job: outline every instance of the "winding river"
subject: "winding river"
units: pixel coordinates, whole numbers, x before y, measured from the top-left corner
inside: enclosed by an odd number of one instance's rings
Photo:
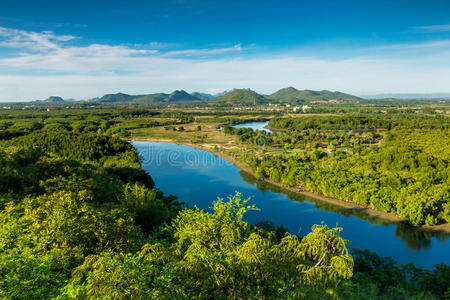
[[[135,141],[131,142],[143,158],[142,165],[151,175],[155,182],[156,186],[166,194],[173,194],[178,196],[180,201],[185,202],[187,207],[196,207],[208,210],[214,200],[218,197],[224,198],[238,191],[242,193],[244,197],[253,197],[251,202],[261,210],[247,213],[246,220],[251,223],[269,220],[276,225],[283,224],[292,233],[303,235],[309,233],[312,225],[323,222],[331,227],[337,225],[343,228],[342,236],[351,242],[352,247],[374,251],[383,256],[389,256],[401,263],[412,262],[418,266],[429,268],[440,262],[450,264],[450,242],[449,235],[444,233],[420,230],[413,228],[402,223],[394,223],[360,213],[348,208],[344,208],[303,195],[290,192],[273,185],[256,180],[253,176],[241,170],[229,162],[208,152],[188,146],[171,143]]]

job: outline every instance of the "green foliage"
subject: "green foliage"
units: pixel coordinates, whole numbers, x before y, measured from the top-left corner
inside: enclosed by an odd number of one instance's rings
[[[427,270],[418,268],[411,264],[403,265],[398,266],[395,261],[388,257],[382,257],[368,250],[363,250],[354,249],[353,254],[355,263],[354,268],[354,276],[349,280],[345,280],[342,285],[337,288],[337,294],[344,299],[445,299],[445,294],[450,287],[450,269],[448,265],[438,264],[434,270]]]
[[[136,150],[129,143],[117,139],[91,133],[80,134],[65,132],[41,131],[43,132],[35,132],[23,137],[16,138],[2,143],[4,147],[24,147],[32,145],[47,153],[70,159],[100,163],[106,162],[109,158],[121,155],[128,155],[128,158],[138,165],[139,160]]]
[[[236,89],[226,94],[212,100],[211,103],[216,104],[223,105],[244,106],[242,105],[248,106],[266,104],[270,102],[270,100],[263,96],[251,90]]]
[[[257,178],[268,178],[299,189],[317,192],[327,196],[349,201],[397,214],[413,225],[434,225],[447,222],[450,218],[450,197],[449,176],[450,138],[444,131],[450,124],[449,119],[441,116],[389,116],[346,115],[341,116],[286,118],[277,118],[270,121],[271,126],[284,129],[283,131],[267,134],[249,129],[224,128],[224,133],[236,135],[238,141],[246,144],[247,150],[235,154],[254,171]],[[259,155],[254,155],[259,149]]]
[[[140,225],[143,230],[147,232],[168,220],[176,216],[177,213],[181,207],[181,203],[178,202],[174,196],[164,197],[162,191],[155,189],[149,189],[142,185],[135,183],[134,185],[128,184],[125,187],[122,202],[129,211],[135,212],[134,217],[136,224]]]
[[[243,199],[238,192],[225,202],[221,199],[213,203],[213,214],[196,209],[182,210],[167,229],[172,234],[169,238],[144,245],[140,254],[130,255],[114,254],[107,252],[86,259],[84,264],[75,270],[73,279],[65,289],[68,297],[79,297],[85,295],[97,298],[161,298],[165,299],[180,298],[214,299],[243,298],[251,299],[258,298],[285,299],[315,297],[319,294],[323,297],[330,296],[340,280],[351,277],[353,264],[353,259],[348,255],[344,240],[339,235],[340,229],[330,229],[324,225],[314,227],[313,232],[301,240],[287,233],[278,242],[273,233],[251,226],[243,220],[245,213],[256,208],[247,204],[250,199]]]
[[[325,90],[320,91],[304,90],[298,90],[292,87],[290,87],[281,89],[267,97],[270,99],[275,100],[281,103],[297,104],[302,103],[315,101],[330,100],[353,100],[351,101],[362,100],[358,97],[340,92],[333,92]]]
[[[0,150],[0,245],[0,299],[46,299],[58,296],[61,290],[70,280],[72,271],[84,262],[87,257],[109,251],[114,252],[135,253],[145,242],[147,238],[145,233],[151,232],[176,215],[181,205],[174,196],[167,197],[154,188],[152,179],[140,166],[136,150],[126,143],[117,139],[88,133],[78,134],[69,134],[65,132],[41,132],[35,132],[27,136],[30,147],[22,147],[25,139],[19,138],[8,141],[9,151]],[[78,152],[70,148],[78,144]]]
[[[80,109],[70,110],[0,112],[0,299],[81,299],[90,298],[113,299],[184,299],[189,298],[212,299],[322,299],[339,297],[343,299],[431,299],[449,297],[449,266],[440,263],[434,270],[426,270],[409,265],[399,267],[391,260],[366,251],[348,254],[346,241],[340,236],[342,229],[316,224],[310,233],[301,238],[267,222],[252,226],[245,221],[245,213],[257,209],[239,194],[213,202],[212,213],[196,209],[180,210],[182,204],[173,196],[167,197],[154,187],[154,181],[141,166],[138,154],[130,144],[117,138],[132,135],[134,129],[161,126],[175,129],[182,124],[194,122],[214,122],[218,124],[231,124],[242,122],[241,114],[219,111],[200,113],[173,111],[158,112],[141,109]],[[226,134],[235,134],[244,151],[240,151],[241,158],[261,177],[268,177],[287,185],[311,190],[398,213],[413,224],[434,224],[450,220],[448,177],[448,137],[441,131],[448,128],[448,120],[439,116],[429,117],[400,113],[395,116],[355,116],[274,120],[272,124],[284,129],[274,134],[246,129],[223,128]],[[266,116],[264,112],[247,112],[256,120]],[[333,150],[331,154],[324,152],[326,148]]]
[[[160,93],[141,95],[130,95],[121,93],[113,94],[108,94],[101,97],[98,101],[101,103],[125,103],[129,102],[138,103],[146,103],[165,102],[169,103],[184,102],[196,102],[205,101],[205,97],[199,97],[195,95],[188,94],[188,93],[182,90],[176,90],[170,94]]]
[[[47,254],[37,256],[33,254],[31,250],[26,249],[21,252],[13,250],[6,252],[1,252],[0,267],[0,297],[3,299],[49,299],[55,297],[59,294],[58,288],[65,285],[69,276],[70,266],[64,261],[59,258],[60,254],[57,250],[52,250]]]
[[[330,116],[307,116],[299,118],[274,118],[268,123],[271,127],[298,131],[310,129],[329,130],[362,130],[360,129],[371,130],[382,129],[391,130],[397,128],[408,128],[447,129],[450,127],[450,120],[443,116],[438,116],[432,117],[421,115],[379,115],[373,114],[369,115],[363,114],[346,114],[348,115]]]

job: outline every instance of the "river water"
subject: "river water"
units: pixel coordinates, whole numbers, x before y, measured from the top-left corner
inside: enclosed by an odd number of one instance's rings
[[[338,226],[343,228],[342,236],[351,242],[351,247],[363,249],[369,249],[383,256],[390,256],[400,263],[412,262],[418,266],[432,268],[436,264],[442,262],[450,265],[450,240],[448,234],[419,230],[402,223],[393,223],[346,208],[342,208],[310,197],[290,192],[273,185],[261,182],[223,159],[205,151],[188,146],[162,142],[146,142],[136,141],[132,143],[143,158],[143,167],[150,173],[157,187],[167,194],[177,195],[180,201],[185,202],[187,207],[196,207],[209,210],[213,201],[219,197],[224,198],[238,191],[242,193],[244,197],[252,197],[251,203],[256,205],[261,211],[252,211],[247,214],[245,219],[253,224],[259,221],[271,220],[276,226],[283,224],[291,233],[305,235],[309,233],[312,225],[323,222],[331,227]]]
[[[267,127],[269,122],[267,121],[263,122],[248,122],[235,125],[232,127],[239,128],[250,128],[254,130],[262,130],[270,133],[273,132],[269,129],[265,127]]]

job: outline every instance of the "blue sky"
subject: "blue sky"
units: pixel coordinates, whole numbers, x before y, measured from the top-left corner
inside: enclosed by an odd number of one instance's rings
[[[320,89],[339,90],[360,95],[383,93],[450,93],[450,1],[207,1],[39,1],[1,0],[0,21],[0,101],[31,100],[57,94],[66,98],[87,98],[120,91],[133,94],[171,91],[178,88],[192,91],[217,92],[234,88],[249,87],[261,93],[271,93],[282,87],[293,86],[300,89]]]

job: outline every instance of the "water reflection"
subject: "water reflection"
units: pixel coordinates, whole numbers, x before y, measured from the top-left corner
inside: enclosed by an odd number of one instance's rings
[[[294,200],[298,202],[302,202],[306,201],[315,204],[315,207],[319,209],[341,214],[346,217],[355,216],[360,219],[367,221],[375,225],[395,225],[395,235],[404,241],[409,249],[413,250],[430,249],[432,236],[438,238],[441,242],[445,242],[450,235],[444,232],[432,230],[420,229],[414,227],[404,222],[394,222],[374,216],[366,212],[367,209],[363,208],[348,208],[340,206],[314,198],[299,194],[264,181],[256,179],[253,175],[241,170],[240,175],[243,180],[251,185],[255,185],[257,189],[263,192],[269,191],[278,194],[285,194],[290,200]]]
[[[255,212],[249,212],[245,219],[252,224],[270,219],[276,226],[283,224],[292,233],[298,233],[302,235],[310,232],[311,226],[324,222],[330,226],[337,224],[344,229],[343,237],[352,242],[352,247],[363,249],[369,249],[383,256],[389,256],[402,263],[414,262],[416,265],[431,268],[436,264],[442,262],[450,264],[449,248],[450,242],[446,233],[415,229],[402,223],[394,223],[369,215],[366,209],[355,209],[342,207],[303,195],[298,194],[264,182],[259,181],[249,174],[243,172],[228,162],[208,152],[190,147],[171,143],[141,142],[132,142],[142,156],[142,165],[152,176],[157,187],[167,194],[174,194],[189,207],[197,206],[201,209],[208,209],[217,197],[226,197],[236,191],[242,192],[245,197],[253,196],[252,203],[262,210]]]

